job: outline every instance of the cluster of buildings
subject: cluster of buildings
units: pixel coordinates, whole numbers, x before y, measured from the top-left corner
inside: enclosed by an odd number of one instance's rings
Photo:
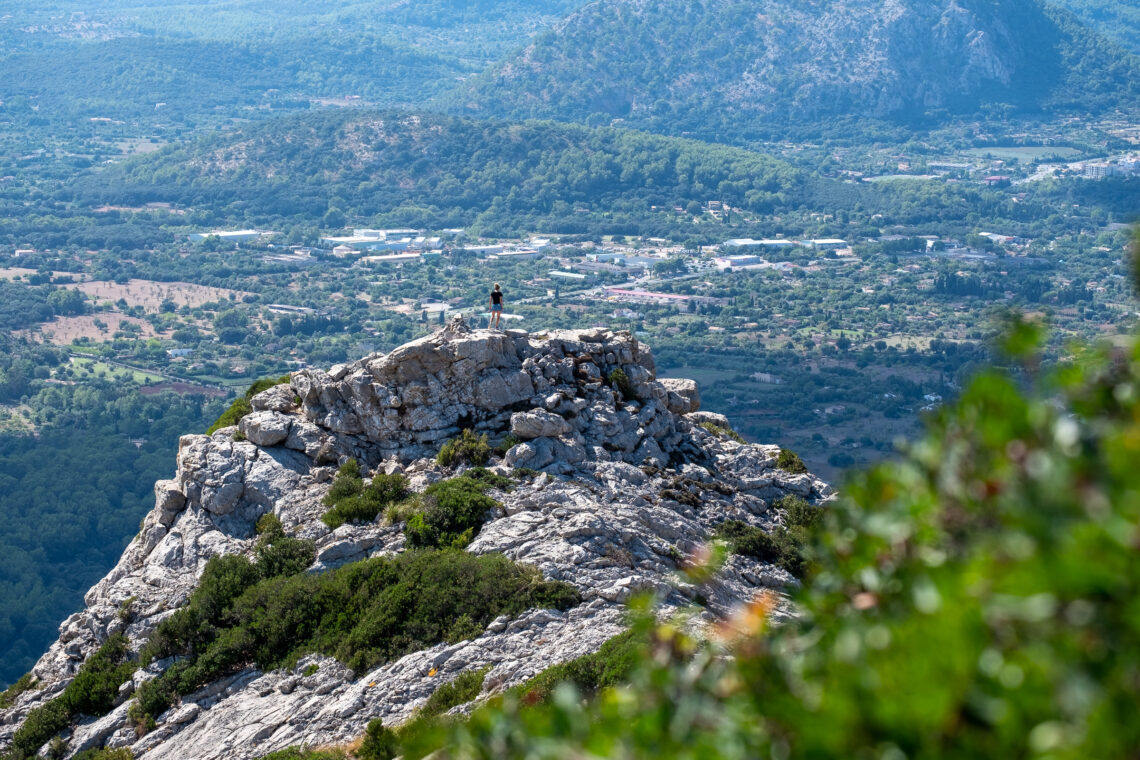
[[[419,230],[411,229],[353,229],[353,235],[321,237],[320,244],[330,247],[334,256],[347,256],[365,252],[403,252],[411,250],[422,251],[442,250],[443,236],[428,237],[421,234]]]
[[[1136,176],[1140,175],[1140,157],[1134,156],[1129,156],[1115,160],[1098,162],[1087,162],[1080,166],[1081,177],[1088,179],[1103,179],[1114,177]]]
[[[231,231],[216,230],[205,232],[188,234],[188,240],[195,242],[205,241],[209,238],[215,238],[223,242],[236,243],[258,241],[271,237],[278,233],[271,231],[243,230]]]

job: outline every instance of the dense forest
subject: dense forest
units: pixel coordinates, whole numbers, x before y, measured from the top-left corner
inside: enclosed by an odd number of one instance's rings
[[[1084,23],[1106,37],[1115,41],[1130,49],[1133,53],[1140,53],[1140,3],[1135,0],[1051,0],[1054,4],[1064,7],[1071,11]]]
[[[59,197],[89,206],[105,203],[133,205],[162,201],[213,213],[201,221],[234,220],[235,212],[251,223],[270,224],[283,219],[321,219],[323,227],[337,229],[351,222],[442,228],[472,226],[476,229],[534,229],[553,223],[552,231],[573,232],[570,226],[582,227],[581,215],[650,214],[656,205],[663,211],[714,196],[759,213],[801,204],[806,186],[804,173],[781,162],[753,152],[628,131],[538,122],[519,124],[397,112],[323,113],[242,128],[109,168],[80,179]]]
[[[36,426],[35,435],[0,433],[0,641],[5,642],[0,664],[0,683],[10,683],[20,676],[56,637],[59,622],[82,605],[82,595],[114,564],[145,513],[153,507],[153,483],[172,474],[178,438],[185,433],[202,431],[221,409],[220,402],[205,403],[201,397],[166,395],[144,396],[135,391],[125,393],[111,384],[51,385],[24,399],[28,414]]]

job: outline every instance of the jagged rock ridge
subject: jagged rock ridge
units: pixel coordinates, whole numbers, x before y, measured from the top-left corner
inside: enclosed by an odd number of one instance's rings
[[[307,370],[252,399],[253,412],[237,426],[181,439],[176,477],[156,484],[156,504],[116,567],[85,596],[86,607],[63,622],[58,640],[34,667],[42,688],[25,693],[0,718],[0,748],[6,747],[28,711],[61,693],[83,662],[110,635],[123,630],[137,650],[165,617],[186,602],[210,556],[253,553],[256,519],[272,511],[288,532],[317,543],[316,572],[405,547],[401,527],[375,522],[329,530],[320,520],[323,498],[338,463],[353,456],[373,472],[404,472],[416,491],[449,474],[433,460],[441,444],[466,428],[486,432],[496,440],[509,432],[520,440],[494,468],[526,467],[543,473],[495,496],[502,505],[467,548],[474,553],[498,552],[579,588],[583,602],[566,612],[532,610],[515,619],[499,618],[475,639],[432,647],[357,675],[326,655],[308,655],[294,669],[262,673],[253,666],[187,696],[158,718],[156,729],[139,737],[127,716],[130,693],[167,663],[157,663],[122,687],[117,707],[108,715],[79,725],[69,737],[70,754],[91,746],[130,747],[136,758],[254,758],[289,745],[348,742],[359,735],[371,718],[399,724],[442,683],[468,668],[488,667],[485,692],[516,684],[553,664],[594,651],[623,628],[623,601],[639,589],[657,590],[669,606],[690,605],[698,592],[673,579],[678,560],[700,547],[718,522],[733,518],[771,529],[782,518],[770,504],[789,492],[818,503],[831,496],[826,483],[775,469],[778,447],[739,444],[704,430],[700,422],[728,423],[722,416],[699,411],[699,394],[692,380],[657,380],[651,352],[628,334],[598,330],[538,334],[471,331],[458,319],[441,332],[397,349],[325,372]],[[786,570],[736,555],[699,595],[711,618],[765,589],[781,590],[796,582]],[[628,400],[606,380],[617,369],[629,379]],[[133,618],[119,614],[125,603],[137,610]]]

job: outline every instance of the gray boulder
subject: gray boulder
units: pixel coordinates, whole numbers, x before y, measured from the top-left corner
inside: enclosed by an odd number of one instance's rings
[[[285,442],[288,437],[292,424],[292,419],[287,415],[274,411],[261,411],[251,413],[242,418],[238,426],[247,439],[256,445],[265,447],[274,446]]]
[[[520,439],[527,440],[543,437],[557,437],[570,431],[571,427],[568,421],[559,415],[545,410],[537,409],[528,412],[521,412],[511,415],[511,433]]]

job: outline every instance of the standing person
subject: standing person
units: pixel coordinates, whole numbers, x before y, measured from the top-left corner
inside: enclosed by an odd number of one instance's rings
[[[489,327],[493,329],[499,329],[503,306],[503,294],[498,283],[495,283],[490,294],[490,310],[491,314]]]

